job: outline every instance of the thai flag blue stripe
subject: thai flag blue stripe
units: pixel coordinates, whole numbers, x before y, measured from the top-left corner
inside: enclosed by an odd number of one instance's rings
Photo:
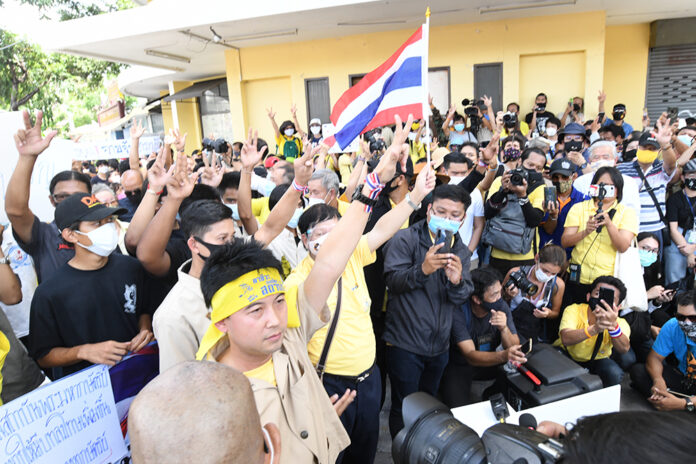
[[[361,132],[374,117],[382,101],[389,92],[399,89],[422,86],[421,57],[412,57],[405,60],[399,69],[394,72],[384,83],[380,96],[371,103],[353,119],[334,135],[341,149],[343,149],[348,146]]]

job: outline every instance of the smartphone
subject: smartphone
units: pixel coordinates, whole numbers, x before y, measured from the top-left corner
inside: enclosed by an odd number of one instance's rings
[[[438,229],[436,237],[435,245],[442,243],[445,245],[439,249],[437,253],[449,253],[451,249],[451,245],[452,233],[448,231],[445,231],[441,229]]]
[[[599,299],[604,301],[611,306],[613,306],[614,302],[614,290],[609,288],[604,287],[600,287],[599,292]]]
[[[676,107],[668,107],[667,110],[667,115],[670,121],[670,124],[673,124],[678,121],[678,108]]]
[[[569,266],[568,270],[569,274],[569,281],[575,283],[580,283],[581,265],[576,263],[571,263]]]
[[[530,338],[520,347],[521,351],[526,355],[527,355],[532,352],[533,342],[531,338]]]
[[[674,282],[673,282],[664,286],[665,291],[670,290],[677,290],[679,287],[680,281],[676,281]]]
[[[598,112],[598,122],[601,123],[602,123],[603,120],[605,116],[605,114],[604,112],[600,112],[599,114]]]
[[[550,202],[556,202],[557,200],[556,186],[545,186],[544,189],[544,204],[546,205]]]

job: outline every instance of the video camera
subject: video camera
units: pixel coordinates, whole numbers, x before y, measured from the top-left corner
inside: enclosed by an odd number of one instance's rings
[[[226,154],[229,148],[229,145],[225,139],[221,138],[217,138],[213,143],[213,149],[216,153],[221,154]]]
[[[207,138],[203,138],[202,143],[202,147],[203,151],[210,152],[214,150],[214,141],[206,137]]]
[[[464,99],[462,100],[461,104],[465,107],[464,112],[468,117],[478,117],[479,109],[483,112],[487,108],[482,99],[476,100]]]
[[[509,288],[513,286],[517,287],[521,292],[530,295],[535,295],[539,290],[538,286],[530,281],[525,274],[525,273],[520,270],[511,273],[505,287]]]
[[[402,408],[404,427],[392,441],[392,456],[395,464],[483,464],[487,463],[496,464],[519,462],[531,464],[541,464],[558,462],[564,455],[564,445],[560,442],[528,428],[504,423],[497,424],[486,430],[480,439],[474,430],[458,421],[446,406],[428,394],[421,392],[415,392],[404,399]]]

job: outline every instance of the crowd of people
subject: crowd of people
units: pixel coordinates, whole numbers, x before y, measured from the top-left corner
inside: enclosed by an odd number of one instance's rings
[[[598,93],[599,114],[588,119],[582,97],[571,98],[556,115],[542,92],[524,118],[518,103],[508,103],[505,112],[493,113],[493,101],[485,95],[458,112],[454,104],[443,117],[431,100],[428,120],[401,119],[363,134],[356,152],[335,153],[324,143],[321,121],[314,117],[304,131],[295,114],[278,126],[273,108],[267,110],[275,138],[271,146],[251,130],[243,142],[206,138],[199,149],[186,153],[186,134],[171,130],[158,153],[139,154],[138,147],[145,130],[136,122],[130,129],[131,151],[128,160],[75,161],[71,170],[57,173],[49,185],[55,220],[43,223],[29,208],[30,183],[35,164],[57,133],[42,130],[42,113],[24,113],[24,127],[14,135],[19,158],[6,190],[5,210],[11,225],[0,231],[0,352],[4,361],[1,394],[4,402],[93,364],[113,364],[157,340],[161,373],[179,371],[145,391],[133,405],[150,411],[130,415],[142,447],[137,462],[160,462],[170,449],[148,446],[158,410],[167,411],[170,397],[195,409],[203,401],[189,362],[199,360],[226,365],[243,374],[248,382],[211,368],[212,381],[252,391],[263,434],[249,432],[251,462],[264,459],[259,450],[282,442],[281,462],[374,462],[388,376],[391,395],[389,429],[392,437],[404,427],[401,408],[405,397],[419,390],[438,397],[450,408],[471,403],[473,380],[499,379],[502,366],[527,362],[524,342],[548,343],[600,378],[604,386],[621,384],[628,372],[633,386],[658,410],[693,410],[696,393],[696,298],[693,287],[696,264],[696,143],[696,121],[677,122],[663,113],[653,125],[645,113],[640,131],[625,122],[627,106],[616,103],[609,118],[604,111],[606,94]],[[218,423],[238,410],[219,395]],[[484,399],[502,389],[498,380],[483,393]],[[161,429],[177,427],[171,418]]]

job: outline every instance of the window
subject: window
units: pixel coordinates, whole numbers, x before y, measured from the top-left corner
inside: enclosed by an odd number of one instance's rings
[[[305,88],[307,107],[307,128],[309,125],[309,121],[314,118],[319,118],[322,123],[328,123],[331,109],[330,105],[329,86],[329,82],[328,77],[323,78],[305,79]]]
[[[204,91],[199,98],[199,103],[201,118],[202,133],[204,138],[213,133],[216,138],[223,138],[229,142],[233,142],[232,122],[229,103],[228,91],[226,82],[222,82],[214,88]]]

